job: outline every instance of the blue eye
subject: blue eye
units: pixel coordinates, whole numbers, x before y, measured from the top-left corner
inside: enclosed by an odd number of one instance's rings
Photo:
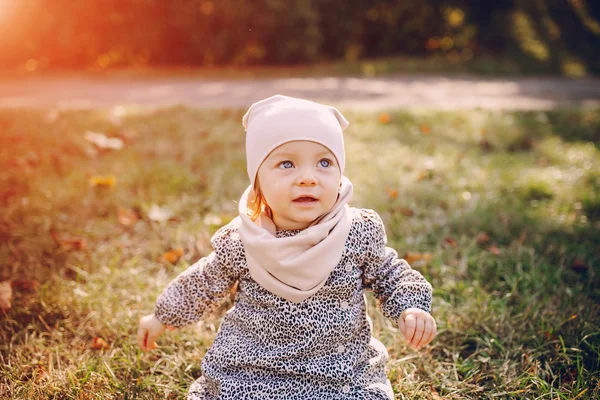
[[[287,169],[292,168],[293,168],[293,163],[290,161],[284,161],[279,164],[279,168]]]
[[[331,161],[326,159],[323,159],[319,161],[319,166],[326,168],[331,166],[332,165]]]

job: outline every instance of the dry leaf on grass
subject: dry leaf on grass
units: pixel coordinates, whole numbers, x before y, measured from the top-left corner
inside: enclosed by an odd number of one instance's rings
[[[127,208],[119,207],[118,210],[118,220],[121,225],[128,227],[132,226],[139,220],[139,216],[138,214],[135,210]]]
[[[91,349],[94,350],[106,350],[110,348],[110,345],[103,339],[99,337],[94,337],[92,340]]]
[[[390,114],[386,113],[383,113],[379,115],[378,119],[380,124],[388,124],[391,122],[391,118]]]
[[[404,254],[403,258],[409,265],[414,266],[420,266],[428,264],[432,259],[432,257],[430,253],[408,252]]]
[[[57,246],[64,250],[83,250],[87,248],[87,244],[85,238],[76,237],[65,239],[59,238],[57,232],[51,229],[50,233],[53,239]]]
[[[500,249],[495,245],[491,245],[488,250],[493,254],[495,255],[499,255],[500,253]]]
[[[448,237],[444,239],[444,242],[452,247],[457,247],[458,243],[457,244],[456,240],[451,237]]]
[[[481,246],[487,244],[490,240],[490,238],[488,234],[484,232],[482,232],[478,234],[476,238],[477,244]]]
[[[6,311],[10,309],[12,305],[12,295],[13,295],[11,283],[10,281],[4,281],[0,283],[0,308],[2,311]]]
[[[172,264],[175,264],[183,255],[183,250],[182,248],[179,248],[168,251],[161,256],[161,261],[166,261]]]
[[[91,186],[96,187],[114,187],[116,183],[116,178],[112,175],[109,175],[105,176],[94,176],[90,177],[89,182]]]
[[[386,190],[390,199],[396,199],[398,196],[398,190],[393,188],[388,187]]]
[[[404,216],[411,217],[415,215],[415,213],[412,209],[406,208],[404,208],[400,207],[399,209],[398,207],[398,211],[404,215]]]

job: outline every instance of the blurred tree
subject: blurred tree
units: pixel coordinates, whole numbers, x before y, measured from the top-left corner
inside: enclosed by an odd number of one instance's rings
[[[233,65],[306,63],[343,58],[347,60],[398,55],[433,55],[457,62],[468,62],[483,55],[509,59],[544,70],[571,73],[600,72],[600,61],[595,57],[600,44],[600,2],[589,0],[499,0],[491,3],[472,0],[307,0],[299,2],[280,0],[180,0],[173,2],[158,0],[88,0],[81,2],[66,0],[18,0],[0,14],[0,66],[26,69],[91,67],[106,68],[122,65]]]

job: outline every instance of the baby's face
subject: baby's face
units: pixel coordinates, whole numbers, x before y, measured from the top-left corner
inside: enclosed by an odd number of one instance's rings
[[[282,230],[303,229],[309,226],[311,222],[331,209],[337,199],[339,187],[341,180],[341,171],[334,155],[327,148],[320,144],[308,141],[293,141],[284,144],[273,150],[260,166],[257,175],[260,188],[273,214],[273,220],[278,229]]]

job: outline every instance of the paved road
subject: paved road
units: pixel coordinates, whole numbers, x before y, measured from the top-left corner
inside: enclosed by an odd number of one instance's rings
[[[158,78],[88,77],[35,77],[0,80],[0,108],[38,107],[45,108],[85,108],[108,107],[119,105],[133,105],[154,107],[182,104],[203,108],[222,107],[246,107],[254,101],[277,93],[303,97],[332,104],[343,109],[374,110],[397,109],[431,109],[448,110],[481,108],[496,109],[542,110],[571,105],[600,106],[600,79],[593,78],[574,80],[555,78],[505,78],[499,79],[483,78],[399,75],[387,77],[367,78],[337,77],[228,80],[211,80],[189,77]]]

